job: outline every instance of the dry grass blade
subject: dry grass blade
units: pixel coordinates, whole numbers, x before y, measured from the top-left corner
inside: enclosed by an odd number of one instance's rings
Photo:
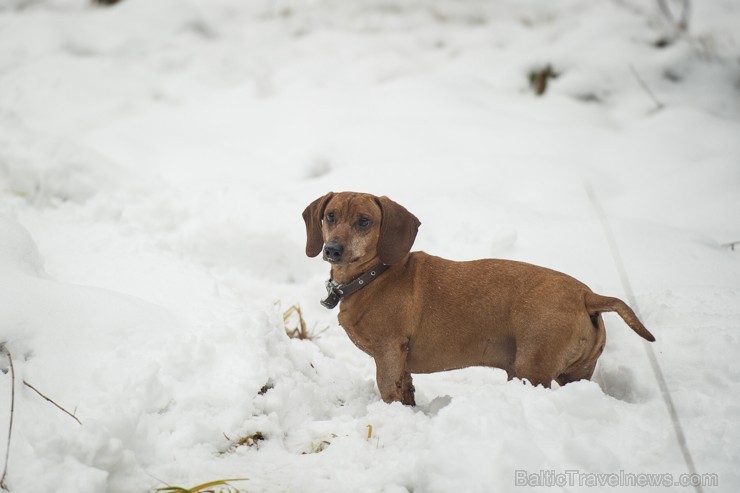
[[[7,355],[9,361],[11,376],[11,390],[10,413],[7,440],[6,451],[3,472],[1,477],[0,475],[0,488],[6,491],[10,489],[6,486],[5,481],[8,470],[8,465],[13,424],[15,397],[15,374],[12,355],[3,342],[0,346],[0,350]]]
[[[232,479],[226,479],[210,481],[190,488],[185,488],[177,486],[169,486],[156,489],[157,492],[182,493],[198,493],[200,492],[205,493],[207,489],[216,486],[225,486],[236,491],[236,489],[228,482],[241,481],[245,481],[249,478],[236,478]]]

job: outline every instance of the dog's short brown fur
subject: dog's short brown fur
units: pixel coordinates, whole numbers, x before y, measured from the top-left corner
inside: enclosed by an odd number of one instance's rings
[[[637,334],[650,341],[655,340],[629,307],[619,299],[596,294],[578,280],[556,271],[516,261],[490,259],[456,262],[419,252],[409,253],[420,223],[414,215],[388,198],[352,192],[326,194],[311,203],[303,213],[307,231],[306,254],[313,257],[324,251],[324,259],[331,262],[331,279],[345,285],[381,262],[392,266],[367,286],[341,301],[339,321],[352,341],[375,360],[378,389],[384,401],[415,405],[411,373],[428,373],[473,366],[489,366],[504,369],[510,378],[519,377],[547,387],[554,380],[562,384],[591,377],[605,343],[605,332],[601,312],[616,311]]]

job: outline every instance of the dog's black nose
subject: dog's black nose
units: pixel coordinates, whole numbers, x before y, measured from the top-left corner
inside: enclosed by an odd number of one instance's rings
[[[341,244],[335,241],[333,241],[326,244],[324,248],[324,252],[327,260],[335,262],[341,260],[344,248]]]

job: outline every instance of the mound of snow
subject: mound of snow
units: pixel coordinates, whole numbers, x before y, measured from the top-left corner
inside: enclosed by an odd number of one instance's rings
[[[37,206],[59,205],[65,202],[84,202],[100,193],[109,193],[126,179],[125,173],[108,159],[93,151],[62,138],[46,135],[28,130],[12,119],[0,118],[0,186],[5,192],[22,198]]]
[[[0,213],[0,241],[2,241],[2,248],[0,248],[0,269],[18,270],[34,276],[39,276],[43,275],[43,260],[34,241],[27,230],[17,222],[15,218],[10,215]]]

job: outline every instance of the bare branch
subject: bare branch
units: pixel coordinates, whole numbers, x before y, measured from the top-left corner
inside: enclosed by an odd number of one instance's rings
[[[68,411],[51,399],[45,395],[32,385],[24,380],[23,384],[28,387],[34,391],[40,396],[71,417],[81,425],[82,425],[81,421],[73,414]]]

